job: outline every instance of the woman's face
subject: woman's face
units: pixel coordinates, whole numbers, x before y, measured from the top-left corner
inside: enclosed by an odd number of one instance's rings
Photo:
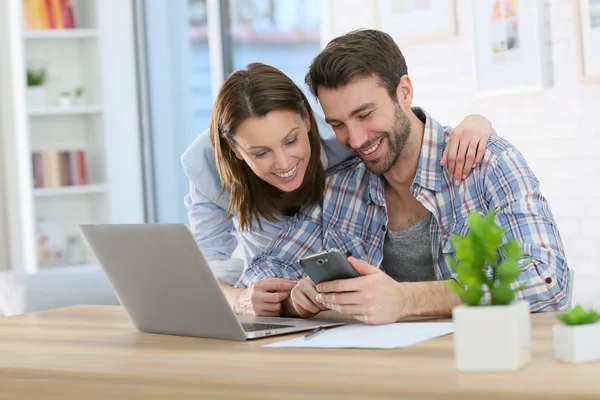
[[[236,130],[235,139],[236,145],[232,147],[237,157],[245,161],[257,176],[268,183],[284,192],[291,192],[297,190],[302,184],[310,158],[311,152],[308,133],[310,129],[310,122],[307,114],[303,117],[296,112],[287,110],[276,110],[268,113],[264,118],[247,118]]]

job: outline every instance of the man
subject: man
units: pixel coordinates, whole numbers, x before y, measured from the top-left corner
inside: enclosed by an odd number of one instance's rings
[[[570,286],[562,243],[547,202],[541,194],[538,181],[517,149],[505,140],[496,136],[491,137],[482,161],[462,183],[454,180],[446,168],[439,165],[450,128],[444,129],[423,111],[411,109],[414,92],[403,55],[390,36],[376,30],[360,30],[336,38],[315,58],[305,79],[322,106],[327,122],[332,126],[339,141],[361,158],[363,162],[347,161],[328,177],[323,206],[305,210],[288,224],[263,255],[256,258],[240,280],[241,287],[272,276],[298,280],[304,276],[297,260],[325,248],[336,247],[350,255],[349,262],[363,277],[323,283],[315,287],[308,278],[301,279],[284,305],[287,313],[308,317],[327,309],[333,309],[369,324],[391,323],[408,316],[433,315],[447,316],[461,300],[447,288],[446,280],[457,278],[445,260],[454,253],[449,240],[452,234],[466,235],[468,217],[471,212],[485,213],[495,210],[496,220],[505,230],[503,243],[515,238],[525,254],[516,285],[526,285],[516,295],[529,301],[532,311],[556,310],[566,305]]]

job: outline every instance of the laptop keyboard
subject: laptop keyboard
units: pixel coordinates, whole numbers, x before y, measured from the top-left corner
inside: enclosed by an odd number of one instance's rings
[[[241,323],[244,330],[244,331],[249,332],[253,332],[265,330],[276,329],[286,328],[290,327],[294,327],[294,325],[275,324],[253,323]]]

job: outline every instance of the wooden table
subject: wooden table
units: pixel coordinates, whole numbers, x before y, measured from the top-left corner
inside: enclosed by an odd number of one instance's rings
[[[551,327],[556,321],[554,314],[533,314],[533,361],[517,373],[475,374],[458,373],[454,370],[452,334],[408,348],[392,350],[310,349],[279,349],[263,348],[262,344],[283,339],[281,337],[245,342],[233,342],[141,333],[135,331],[121,308],[114,306],[78,306],[0,319],[0,399],[110,399],[249,398],[298,399],[329,398],[459,398],[463,399],[522,398],[535,399],[600,398],[600,363],[574,365],[557,363],[553,360]]]

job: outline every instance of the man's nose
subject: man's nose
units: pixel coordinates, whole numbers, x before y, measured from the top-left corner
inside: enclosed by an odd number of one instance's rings
[[[362,147],[366,142],[368,140],[368,136],[367,132],[359,127],[355,126],[348,126],[348,143],[350,147],[354,149],[358,149]]]

